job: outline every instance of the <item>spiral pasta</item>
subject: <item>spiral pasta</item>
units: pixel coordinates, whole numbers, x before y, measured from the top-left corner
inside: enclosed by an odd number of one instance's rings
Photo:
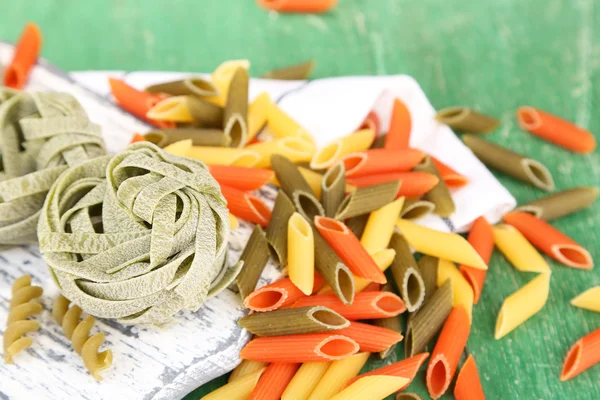
[[[25,334],[37,331],[40,327],[39,322],[28,320],[29,317],[39,314],[43,308],[41,304],[34,300],[42,296],[43,288],[36,286],[31,286],[31,276],[25,275],[16,280],[12,287],[12,298],[9,305],[9,312],[7,322],[7,328],[4,333],[3,343],[4,357],[7,364],[13,363],[13,356],[32,345],[33,340],[28,337],[24,337]]]
[[[59,295],[54,304],[52,313],[55,320],[58,324],[62,326],[64,334],[71,342],[74,349],[82,358],[84,365],[95,379],[99,380],[103,379],[99,372],[108,368],[112,365],[113,355],[111,350],[106,350],[102,352],[98,352],[99,347],[105,342],[105,333],[97,333],[90,337],[90,333],[95,323],[95,318],[91,316],[87,316],[81,322],[80,319],[82,312],[81,308],[76,305],[69,307],[71,303],[68,299],[61,295]]]
[[[37,242],[36,228],[41,209],[47,193],[58,176],[68,168],[88,159],[106,154],[99,126],[89,121],[85,112],[78,102],[70,95],[62,93],[33,93],[15,92],[0,88],[0,151],[1,155],[0,190],[0,244],[10,246]]]

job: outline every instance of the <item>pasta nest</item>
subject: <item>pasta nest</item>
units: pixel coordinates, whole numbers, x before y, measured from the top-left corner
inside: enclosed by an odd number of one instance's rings
[[[117,318],[128,324],[160,324],[168,322],[174,314],[183,309],[197,311],[204,301],[227,287],[240,269],[228,272],[225,261],[229,232],[228,211],[219,186],[203,162],[172,155],[148,142],[140,142],[132,145],[118,155],[100,157],[71,168],[60,177],[50,190],[39,221],[38,232],[41,251],[64,296],[92,315],[103,318]]]
[[[0,151],[1,155],[0,188],[0,245],[12,246],[37,242],[36,228],[41,209],[47,193],[58,176],[68,168],[87,160],[106,154],[99,126],[89,121],[85,112],[78,102],[70,95],[62,93],[23,93],[0,87]]]

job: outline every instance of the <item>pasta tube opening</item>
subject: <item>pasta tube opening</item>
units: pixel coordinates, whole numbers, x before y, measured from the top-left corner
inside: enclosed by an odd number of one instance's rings
[[[310,165],[312,169],[321,169],[325,168],[329,165],[335,160],[340,158],[340,154],[342,149],[342,143],[336,141],[324,147],[320,150],[315,155]]]
[[[358,352],[360,346],[355,341],[345,336],[339,335],[335,335],[327,338],[316,347],[315,351],[318,355],[331,360],[337,360],[345,358]]]
[[[255,151],[247,150],[243,150],[238,154],[233,157],[229,165],[236,166],[255,167],[261,159],[261,155]]]
[[[435,210],[435,203],[425,200],[419,200],[413,201],[409,200],[405,201],[403,208],[400,214],[400,218],[412,220],[413,219],[417,219],[431,213]]]
[[[256,291],[247,297],[244,302],[246,307],[256,311],[265,312],[278,308],[286,299],[288,295],[284,289],[278,288],[270,288],[268,289]]]
[[[296,190],[293,194],[293,200],[294,204],[299,212],[304,217],[309,221],[313,221],[315,217],[324,215],[324,210],[322,206],[315,198],[315,197],[305,192]]]
[[[405,310],[406,306],[404,302],[397,296],[389,292],[383,292],[379,297],[375,299],[374,304],[373,303],[374,308],[383,313],[389,314],[390,318],[391,317],[398,315],[400,310]]]
[[[349,326],[348,320],[337,313],[325,307],[316,307],[309,313],[309,317],[313,319],[316,322],[321,324],[326,325],[332,329],[341,329]]]
[[[242,147],[246,140],[247,136],[247,130],[246,123],[243,118],[240,114],[236,114],[228,120],[224,130],[231,139],[232,147]]]
[[[351,176],[361,169],[368,158],[367,154],[363,153],[355,153],[348,155],[343,158],[342,159],[347,175]]]
[[[522,206],[519,206],[516,211],[528,213],[538,218],[542,218],[542,208],[537,206],[531,205],[526,205]]]
[[[542,122],[541,118],[538,111],[531,107],[526,106],[518,108],[517,115],[520,124],[523,129],[528,130],[537,129],[541,126]]]
[[[192,92],[200,96],[206,96],[210,97],[219,95],[219,91],[215,85],[210,81],[204,79],[198,78],[193,78],[184,80],[184,85]]]
[[[334,292],[342,294],[347,303],[351,303],[354,296],[354,280],[352,274],[345,268],[338,264],[336,273],[338,278],[337,277],[337,282],[339,286],[339,290],[334,290]]]
[[[589,252],[585,249],[577,245],[566,244],[552,245],[552,251],[556,258],[562,263],[569,266],[577,268],[590,269],[593,267],[593,261]]]
[[[424,287],[424,283],[421,276],[415,269],[411,267],[407,271],[405,275],[403,284],[402,293],[406,293],[408,298],[405,299],[407,306],[411,304],[411,308],[415,309],[419,309],[424,299],[425,293]]]
[[[154,105],[147,113],[147,118],[160,121],[163,120],[179,122],[191,122],[193,119],[189,112],[185,97],[181,96],[174,97],[171,97],[161,101]]]
[[[553,179],[550,173],[546,167],[537,161],[532,159],[527,158],[523,158],[521,161],[524,172],[534,185],[542,189],[549,191],[553,191],[555,187]]]
[[[437,358],[432,361],[431,371],[429,384],[430,386],[430,394],[434,399],[440,397],[447,389],[452,379],[450,375],[450,369],[448,363],[443,355],[439,355]]]
[[[560,381],[565,381],[571,378],[576,371],[580,363],[582,354],[582,345],[579,340],[569,351],[566,357],[560,377]]]

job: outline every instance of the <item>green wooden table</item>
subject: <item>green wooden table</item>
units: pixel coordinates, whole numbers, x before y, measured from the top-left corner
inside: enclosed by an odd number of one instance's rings
[[[410,74],[416,78],[437,108],[460,104],[470,105],[502,118],[502,127],[489,138],[495,142],[540,159],[551,169],[558,188],[600,184],[600,150],[586,156],[572,154],[520,131],[513,115],[519,105],[530,104],[555,113],[591,129],[600,140],[600,114],[594,112],[600,104],[600,4],[594,0],[344,0],[328,15],[280,15],[263,11],[251,0],[227,0],[129,1],[92,0],[72,2],[46,0],[18,1],[0,0],[0,39],[15,40],[24,23],[30,20],[39,23],[46,39],[43,55],[66,70],[100,69],[210,71],[225,59],[247,58],[252,61],[251,73],[256,76],[271,68],[313,58],[318,62],[314,77],[360,74]],[[467,350],[476,356],[485,391],[490,399],[600,399],[600,366],[564,384],[558,380],[564,355],[574,341],[600,326],[600,315],[571,307],[568,300],[589,287],[600,284],[600,266],[591,272],[576,271],[551,262],[553,270],[550,298],[545,309],[520,328],[498,342],[493,339],[495,319],[504,298],[530,280],[534,275],[516,272],[500,254],[493,255],[483,295],[474,312],[474,324]],[[600,202],[592,208],[557,221],[554,225],[584,245],[600,263]],[[520,202],[530,201],[545,193],[501,175],[500,179]],[[195,399],[226,382],[220,378],[195,391],[188,399]],[[410,388],[426,396],[423,373]],[[371,362],[369,370],[382,363]]]

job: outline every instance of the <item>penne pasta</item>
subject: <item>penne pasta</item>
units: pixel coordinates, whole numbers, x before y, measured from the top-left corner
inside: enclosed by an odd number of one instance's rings
[[[410,393],[404,392],[402,393],[398,393],[396,396],[395,400],[424,400],[420,396],[414,393]]]
[[[131,140],[130,143],[130,144],[138,142],[148,141],[152,141],[148,139],[145,136],[138,133],[134,133],[134,135]],[[154,142],[152,142],[155,144],[158,144]]]
[[[162,148],[166,147],[168,145],[182,140],[191,139],[193,146],[203,146],[226,147],[230,145],[230,137],[225,135],[224,131],[217,129],[189,128],[175,128],[173,129],[166,129],[150,131],[145,134],[145,140],[149,141]]]
[[[332,361],[344,359],[358,352],[359,346],[356,342],[347,336],[342,335],[341,330],[336,332],[326,333],[319,333],[284,336],[262,337],[256,338],[252,340],[241,350],[240,354],[241,358],[251,360],[267,362],[283,362],[287,363],[325,361]]]
[[[395,316],[393,317],[381,318],[373,320],[373,324],[380,327],[387,329],[392,330],[401,334],[402,332],[402,325],[399,317]],[[394,344],[379,352],[378,353],[380,359],[384,359],[394,352],[397,344]],[[392,291],[392,286],[389,282],[383,286],[382,290],[387,291]],[[368,290],[368,286],[365,290]]]
[[[387,281],[384,275],[367,251],[363,248],[358,239],[344,224],[331,218],[321,217],[316,216],[314,220],[315,225],[319,232],[322,236],[341,259],[355,275],[379,283],[384,283]]]
[[[247,360],[242,360],[240,364],[232,371],[228,379],[228,384],[244,376],[256,371],[265,369],[269,364],[260,362]]]
[[[497,129],[501,122],[497,118],[486,115],[474,110],[471,107],[457,106],[455,107],[449,107],[441,110],[436,114],[435,119],[439,122],[447,125],[456,130],[469,133],[476,133],[478,134],[489,133]]]
[[[465,308],[461,304],[452,310],[443,327],[431,356],[430,362],[427,369],[426,381],[429,394],[434,399],[441,397],[448,389],[455,373],[462,353],[466,345],[469,336],[471,323],[470,317]]]
[[[341,329],[349,326],[349,321],[341,315],[329,308],[319,305],[313,306],[299,307],[288,309],[283,309],[261,313],[255,313],[245,316],[238,320],[238,324],[253,334],[259,336],[280,336],[311,333],[327,332]]]
[[[257,152],[251,150],[245,149],[218,147],[191,146],[192,142],[190,139],[189,144],[190,144],[189,149],[184,156],[202,161],[210,165],[223,165],[249,167],[258,167],[262,156]],[[166,147],[165,150],[173,154],[172,146],[179,144],[183,142],[177,142]]]
[[[573,345],[566,355],[561,374],[560,379],[563,382],[571,379],[597,364],[600,363],[600,328],[580,339]]]
[[[438,258],[426,255],[423,255],[418,263],[418,268],[424,284],[425,292],[423,303],[424,304],[428,301],[437,289],[437,281],[439,260]]]
[[[489,167],[504,173],[514,178],[533,185],[541,189],[549,191],[553,191],[555,187],[553,179],[548,169],[540,162],[509,150],[473,135],[466,134],[462,138],[464,142],[480,160],[484,164]]]
[[[271,155],[271,167],[275,173],[279,184],[281,188],[289,198],[293,197],[293,193],[298,190],[314,195],[312,188],[308,183],[296,165],[289,159],[282,155],[276,154]]]
[[[317,200],[321,200],[321,184],[323,177],[322,175],[307,168],[299,167],[298,166],[298,170],[307,183],[314,193]],[[353,186],[346,184],[346,192],[350,192],[356,189]],[[271,183],[277,186],[282,186],[278,180],[276,176],[275,178]]]
[[[590,206],[596,201],[600,192],[599,188],[591,187],[577,187],[553,194],[520,206],[514,211],[526,212],[546,221],[550,221],[574,213]]]
[[[406,307],[403,301],[398,296],[391,292],[387,291],[383,292],[366,292],[356,293],[352,305],[344,305],[334,294],[328,294],[309,296],[299,299],[292,307],[297,308],[302,307],[321,306],[329,308],[349,320],[360,320],[395,317],[406,311]]]
[[[483,269],[487,269],[487,266],[481,257],[473,247],[461,236],[454,233],[447,233],[424,227],[410,221],[399,219],[396,224],[412,248],[418,252],[454,262],[468,265],[474,268]]]
[[[485,396],[475,361],[472,355],[469,355],[466,361],[459,372],[454,390],[454,395],[456,400],[485,400]]]
[[[376,136],[376,138],[371,147],[371,149],[378,149],[385,148],[385,142],[387,138],[387,133],[383,133],[383,134]]]
[[[293,304],[300,299],[306,296],[293,284],[289,278],[284,278],[256,290],[249,294],[244,300],[244,306],[252,311],[263,312],[271,311],[283,308]],[[319,290],[323,283],[323,278],[319,275],[315,273],[314,282],[313,293]]]
[[[453,307],[463,306],[465,308],[470,320],[472,316],[472,310],[474,302],[474,295],[472,287],[452,262],[440,258],[438,265],[438,278],[437,283],[438,287],[442,286],[447,280],[451,282],[453,294]]]
[[[335,218],[341,220],[367,214],[380,208],[394,200],[400,187],[400,181],[389,182],[367,187],[361,188],[347,195],[340,205]]]
[[[260,378],[257,384],[249,396],[249,400],[279,400],[286,387],[300,367],[300,363],[271,363],[266,369]]]
[[[269,111],[272,104],[272,100],[267,92],[263,92],[255,98],[248,106],[248,137],[247,135],[248,142],[257,136],[257,135],[266,124]]]
[[[527,240],[537,248],[559,262],[572,268],[585,269],[589,270],[593,268],[593,260],[589,252],[576,242],[546,222],[530,214],[521,212],[512,212],[504,216],[504,221],[519,230]]]
[[[315,145],[308,141],[298,137],[283,137],[283,138],[265,142],[250,145],[245,148],[247,149],[259,153],[261,157],[259,162],[257,163],[256,167],[266,168],[271,166],[271,156],[274,154],[280,154],[286,157],[295,163],[305,162],[309,162],[315,152]]]
[[[42,46],[42,34],[40,29],[35,23],[27,23],[18,41],[15,46],[13,57],[11,61],[4,70],[3,83],[6,87],[20,90],[24,88],[34,67],[37,62]]]
[[[300,214],[310,222],[314,221],[315,217],[320,217],[324,216],[324,211],[322,206],[320,202],[316,199],[312,193],[307,192],[299,190],[295,190],[292,197],[293,202],[296,209]]]
[[[349,380],[355,377],[360,371],[367,361],[370,355],[368,352],[361,352],[342,360],[338,360],[331,363],[329,367],[308,398],[308,400],[316,400],[329,399],[341,391]]]
[[[258,224],[264,227],[267,226],[271,217],[271,211],[261,198],[231,187],[225,185],[221,185],[221,192],[227,201],[227,206],[231,213],[240,218],[246,221]]]
[[[330,362],[311,362],[307,363],[303,363],[292,379],[283,393],[281,399],[284,400],[306,400],[320,381],[332,363]]]
[[[367,115],[361,124],[358,128],[358,130],[365,129],[370,129],[374,131],[377,137],[380,131],[380,119],[378,115],[375,111],[371,110]]]
[[[428,214],[432,213],[435,209],[435,204],[427,200],[421,199],[405,199],[399,218],[405,219],[409,220],[418,219]]]
[[[207,101],[191,96],[176,96],[169,97],[157,103],[151,108],[146,113],[147,118],[159,121],[165,121],[187,123],[192,123],[197,126],[206,127],[219,128],[223,126],[223,110],[222,108]]]
[[[428,156],[420,163],[415,167],[415,171],[424,173],[428,173],[437,177],[438,177],[438,183],[424,195],[425,199],[435,204],[435,208],[434,213],[443,217],[450,217],[455,211],[455,205],[444,179],[440,179],[441,175],[433,163],[432,159]]]
[[[247,374],[227,384],[204,396],[199,400],[210,400],[233,399],[248,399],[250,395],[256,386],[262,374],[265,372],[266,368],[263,368]]]
[[[229,213],[228,216],[228,218],[230,226],[230,230],[232,231],[238,228],[239,226],[239,222],[238,220],[233,214]]]
[[[313,226],[313,232],[315,244],[315,267],[318,272],[332,289],[332,290],[344,304],[352,304],[355,292],[354,283],[351,272],[336,253],[318,231]]]
[[[375,138],[375,134],[372,130],[364,129],[353,133],[347,136],[341,138],[327,145],[316,152],[313,157],[310,163],[310,167],[315,170],[326,169],[332,166],[344,156],[356,152],[363,151],[369,149]]]
[[[211,75],[211,80],[212,82],[218,90],[219,95],[214,97],[208,98],[206,99],[216,104],[222,106],[226,104],[230,84],[234,74],[239,67],[248,70],[250,66],[250,62],[247,60],[230,60],[224,62],[215,69]]]
[[[430,156],[432,162],[439,174],[439,175],[448,188],[459,188],[469,183],[469,179],[465,176],[460,174],[453,169],[447,165],[436,159],[432,156]]]
[[[239,67],[234,73],[231,79],[226,103],[223,115],[223,120],[222,124],[225,134],[231,138],[231,142],[230,146],[236,148],[240,148],[244,146],[248,140],[248,94],[249,76],[246,68]]]
[[[296,212],[289,218],[288,227],[288,273],[291,280],[302,292],[308,296],[312,293],[314,282],[314,239],[312,227],[306,219]]]
[[[275,138],[294,137],[308,142],[314,145],[314,140],[310,134],[275,103],[271,103],[267,117],[267,125]],[[302,160],[306,162],[311,160]]]
[[[350,218],[345,221],[346,226],[353,232],[355,236],[360,237],[364,234],[364,231],[366,227],[370,214],[365,214]]]
[[[378,251],[387,248],[390,242],[395,227],[395,223],[399,216],[404,203],[404,197],[400,197],[394,201],[371,213],[362,234],[360,242],[365,249],[369,254],[373,254]]]
[[[311,73],[314,68],[315,62],[314,60],[311,60],[269,71],[261,77],[267,79],[286,80],[304,80],[308,79]]]
[[[341,158],[345,168],[347,177],[356,177],[381,174],[384,173],[407,172],[413,169],[425,157],[425,153],[416,149],[390,150],[384,149],[372,149],[366,151],[349,154]]]
[[[348,386],[359,380],[368,376],[393,376],[407,378],[408,380],[406,384],[398,389],[399,392],[407,388],[416,376],[419,370],[425,361],[429,357],[429,353],[421,353],[398,362],[396,362],[387,366],[364,373],[352,379],[348,382]]]
[[[495,245],[500,251],[517,270],[527,272],[550,273],[550,268],[547,262],[517,229],[511,225],[505,224],[499,224],[493,227],[493,232]]]
[[[114,78],[109,78],[109,84],[112,95],[118,105],[126,111],[138,118],[155,126],[161,128],[172,128],[176,125],[173,122],[152,120],[147,117],[147,112],[158,103],[165,98],[165,95],[157,94],[152,94],[135,89],[121,80]]]
[[[280,266],[286,266],[288,262],[288,256],[289,244],[288,240],[289,228],[289,220],[295,212],[295,207],[293,203],[284,192],[285,191],[280,190],[277,195],[274,206],[271,218],[267,227],[266,236],[269,245],[278,261]]]
[[[273,171],[264,169],[231,166],[213,165],[209,165],[208,168],[210,173],[220,184],[235,188],[244,191],[251,191],[260,189],[264,185],[268,183],[272,179],[274,175]]]
[[[405,357],[411,357],[424,350],[425,348],[442,327],[453,306],[452,303],[452,283],[448,281],[435,291],[431,297],[417,313],[408,321],[405,342]]]
[[[375,375],[362,378],[358,380],[330,399],[331,400],[382,400],[391,394],[397,391],[402,387],[406,385],[409,380],[403,377],[388,376],[382,375]]]
[[[269,252],[265,236],[261,228],[257,225],[254,229],[239,259],[244,262],[244,266],[239,274],[236,278],[236,283],[242,300],[246,299],[249,294],[255,290],[257,284],[261,274],[269,259]]]
[[[591,311],[600,312],[600,286],[595,286],[585,291],[577,296],[570,301],[571,305],[581,308],[586,309]]]
[[[425,292],[425,287],[416,262],[413,256],[405,237],[398,233],[394,233],[391,238],[390,247],[395,250],[396,256],[391,266],[392,274],[397,287],[404,301],[409,312],[414,312],[420,308],[423,303]]]
[[[337,334],[346,336],[358,343],[361,351],[370,352],[377,352],[385,350],[390,346],[399,342],[403,339],[402,334],[388,329],[353,321],[351,321],[350,326],[335,332]]]
[[[330,217],[334,217],[338,208],[345,196],[345,174],[344,163],[338,162],[324,174],[321,184],[322,188],[321,187],[322,196],[321,200],[323,207],[325,216]]]
[[[534,135],[567,149],[579,153],[589,153],[593,152],[596,146],[596,141],[593,135],[588,131],[568,121],[546,112],[529,106],[524,106],[517,109],[517,118],[521,127]]]
[[[385,148],[391,150],[400,150],[409,148],[410,137],[412,128],[412,118],[409,110],[405,103],[400,100],[397,97],[394,101],[391,120],[385,143]]]
[[[191,138],[190,139],[182,140],[171,144],[166,146],[163,150],[170,154],[178,156],[183,157],[189,156],[189,154],[193,146]]]
[[[359,188],[365,188],[374,185],[378,185],[400,180],[401,185],[395,197],[404,196],[408,198],[419,198],[434,188],[441,180],[436,175],[424,172],[398,172],[396,173],[388,173],[358,177],[348,178],[346,182]]]
[[[495,330],[495,339],[500,339],[509,333],[541,310],[547,301],[550,287],[550,273],[542,273],[505,299],[503,303],[497,318]]]
[[[467,240],[481,257],[485,264],[489,264],[494,246],[494,235],[493,228],[485,218],[482,216],[476,219],[469,232]],[[484,284],[487,271],[471,267],[462,263],[458,268],[472,288],[474,296],[474,304],[478,303]]]
[[[279,12],[316,13],[323,13],[328,11],[334,7],[337,4],[338,0],[258,0],[258,4],[267,10],[271,10]]]
[[[146,92],[153,93],[164,93],[171,96],[192,95],[203,97],[213,97],[219,95],[217,87],[209,80],[199,77],[191,77],[181,80],[166,82],[149,86],[144,89]]]

